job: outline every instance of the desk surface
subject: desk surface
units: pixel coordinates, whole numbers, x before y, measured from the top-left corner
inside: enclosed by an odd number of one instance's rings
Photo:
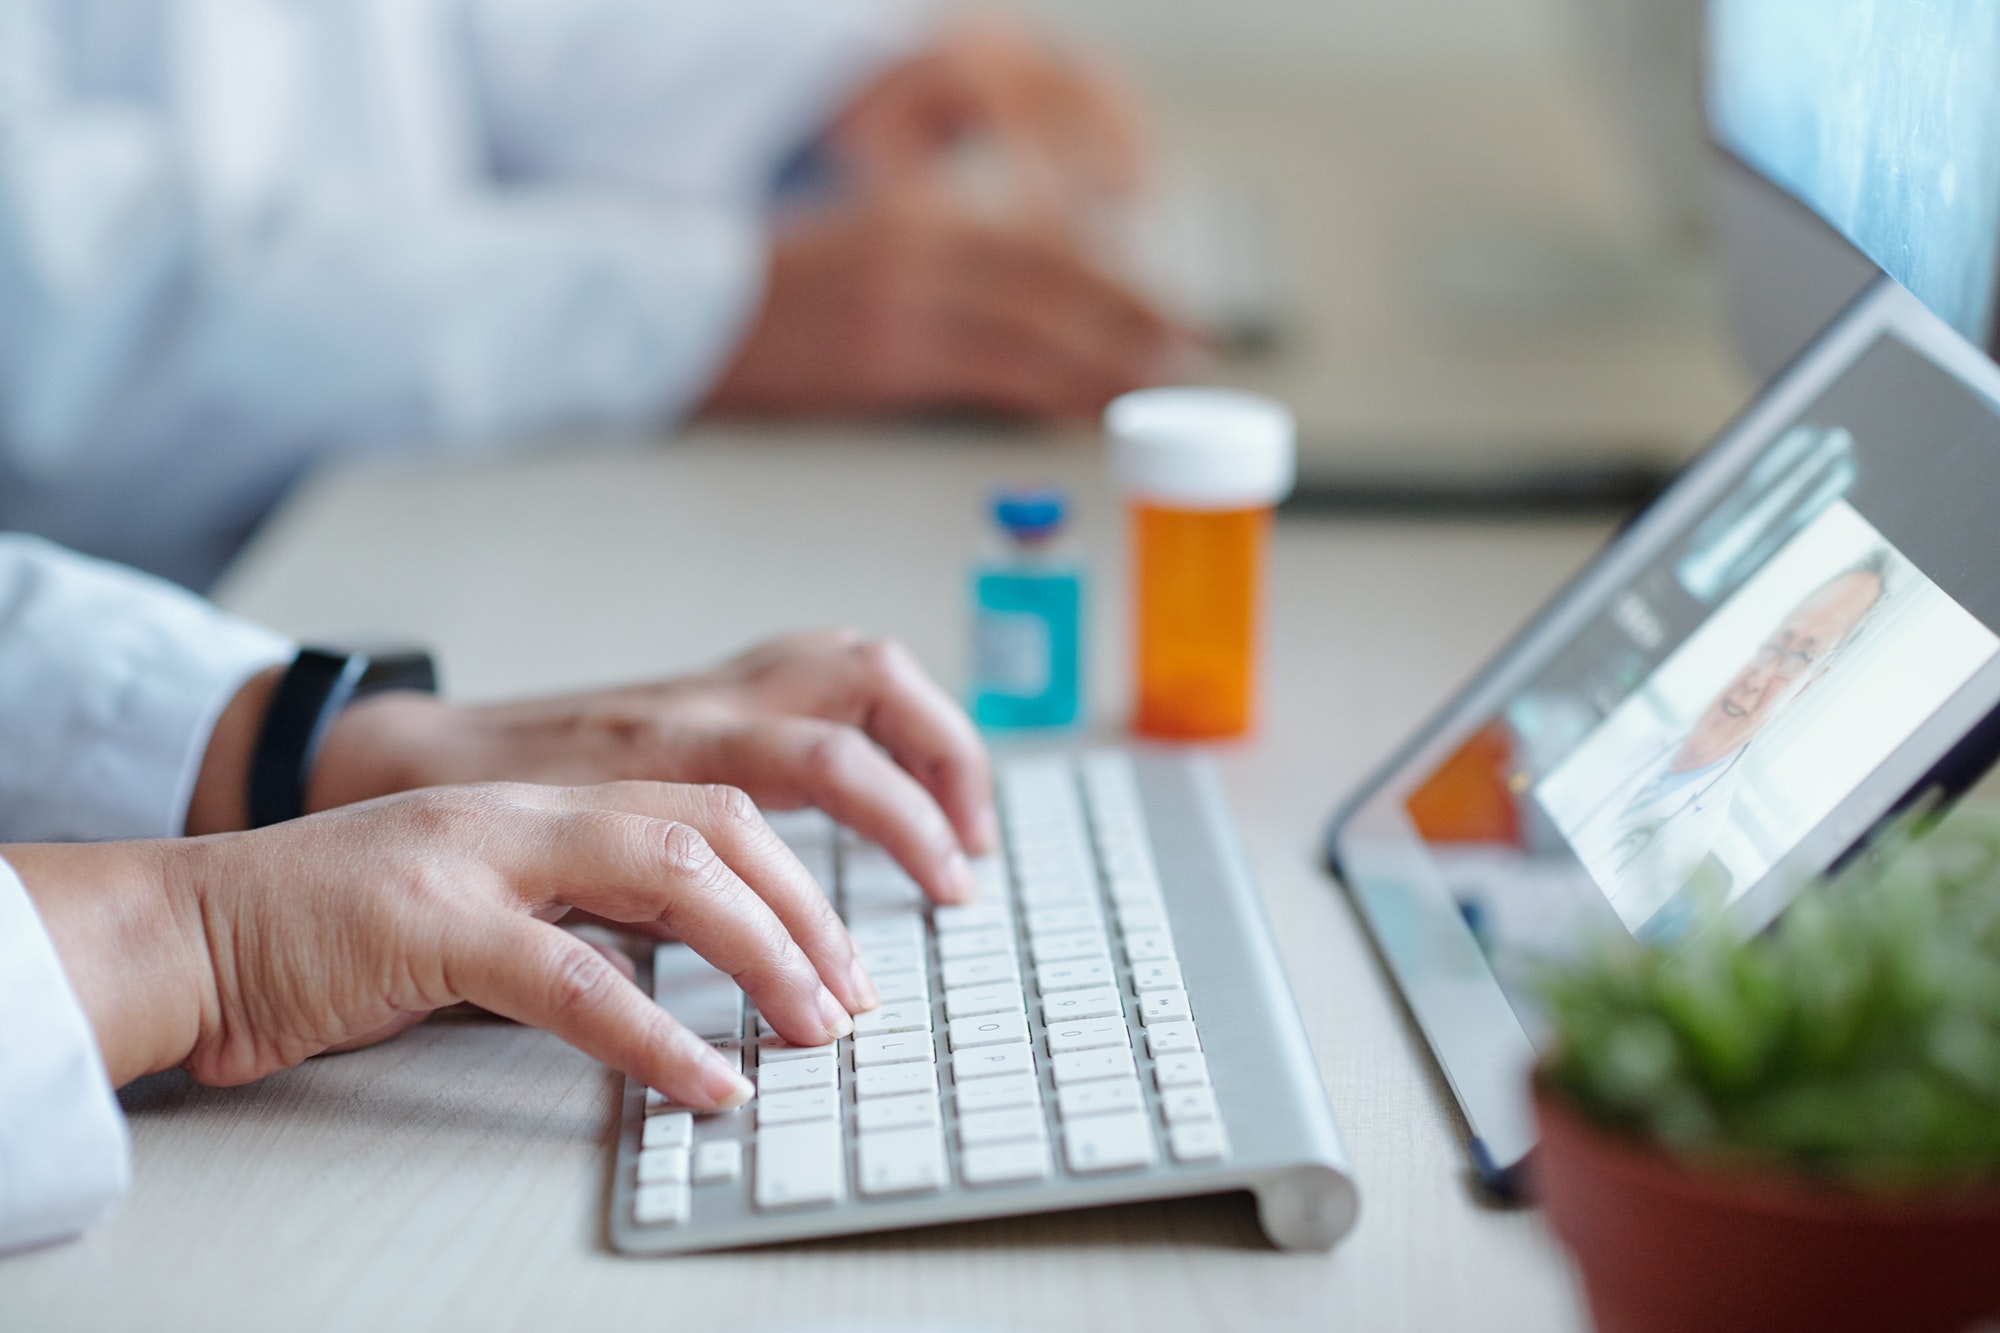
[[[1222,753],[1220,766],[1364,1194],[1359,1228],[1331,1255],[1284,1255],[1265,1246],[1246,1199],[1187,1201],[694,1258],[633,1261],[608,1252],[602,1220],[616,1116],[613,1077],[544,1034],[481,1018],[444,1017],[375,1050],[320,1060],[248,1088],[203,1090],[169,1076],[129,1093],[137,1182],[119,1214],[81,1240],[0,1267],[0,1327],[522,1327],[767,1328],[837,1319],[1044,1330],[1286,1328],[1562,1330],[1580,1323],[1571,1278],[1535,1214],[1486,1208],[1468,1185],[1460,1125],[1437,1074],[1395,1005],[1346,902],[1316,867],[1314,838],[1329,807],[1603,540],[1601,527],[1361,524],[1303,520],[1279,526],[1272,570],[1268,725],[1258,742]],[[412,634],[439,647],[449,689],[471,698],[674,672],[787,627],[843,621],[902,638],[947,682],[961,678],[963,568],[979,542],[982,495],[1002,480],[1061,480],[1081,498],[1081,530],[1097,561],[1097,644],[1117,638],[1116,524],[1092,449],[991,439],[902,440],[705,434],[671,445],[601,445],[468,467],[346,474],[304,494],[241,563],[222,594],[231,607],[303,636]],[[1115,717],[1123,662],[1103,651],[1092,671],[1100,717]]]

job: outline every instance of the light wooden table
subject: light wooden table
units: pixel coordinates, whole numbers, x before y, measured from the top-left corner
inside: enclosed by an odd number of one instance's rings
[[[1603,540],[1601,526],[1376,525],[1302,520],[1279,525],[1272,574],[1268,722],[1259,741],[1221,754],[1221,770],[1363,1192],[1359,1228],[1330,1255],[1286,1255],[1266,1247],[1245,1199],[1187,1201],[694,1258],[634,1261],[608,1251],[602,1221],[615,1119],[613,1076],[541,1033],[475,1017],[438,1020],[375,1050],[325,1059],[250,1087],[209,1091],[166,1077],[128,1094],[138,1178],[121,1212],[77,1243],[0,1263],[0,1328],[789,1328],[843,1319],[868,1328],[1562,1330],[1580,1323],[1572,1278],[1534,1213],[1486,1207],[1468,1184],[1460,1123],[1426,1054],[1399,1012],[1347,903],[1317,866],[1315,840],[1329,807]],[[1080,498],[1080,527],[1097,564],[1094,690],[1101,718],[1116,722],[1120,701],[1118,532],[1091,447],[1006,440],[702,434],[671,444],[607,444],[472,466],[346,474],[315,485],[262,537],[221,592],[227,605],[302,636],[411,635],[439,649],[450,691],[475,699],[636,678],[697,665],[781,629],[840,621],[901,638],[947,682],[961,679],[964,568],[981,539],[983,495],[1002,480],[1059,480]]]

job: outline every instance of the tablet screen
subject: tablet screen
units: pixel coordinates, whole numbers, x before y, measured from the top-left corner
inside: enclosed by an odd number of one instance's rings
[[[1601,595],[1557,645],[1508,684],[1444,755],[1420,764],[1398,793],[1401,809],[1480,943],[1546,955],[1601,927],[1668,941],[1730,910],[1776,911],[1752,893],[1878,778],[1867,827],[1936,756],[1940,741],[1923,734],[1956,699],[1990,708],[2000,670],[2000,544],[1989,512],[2000,491],[2000,416],[1974,389],[1887,329],[1858,351],[1842,371],[1720,478]]]

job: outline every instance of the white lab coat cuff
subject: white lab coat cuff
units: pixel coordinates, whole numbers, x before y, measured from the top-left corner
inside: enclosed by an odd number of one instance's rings
[[[282,636],[231,616],[176,586],[27,537],[0,537],[0,841],[55,841],[178,836],[184,829],[187,810],[211,734],[224,708],[251,676],[292,656],[294,646]]]
[[[52,944],[20,880],[6,861],[0,861],[0,1253],[70,1237],[95,1222],[130,1185],[130,1139],[91,1029]]]

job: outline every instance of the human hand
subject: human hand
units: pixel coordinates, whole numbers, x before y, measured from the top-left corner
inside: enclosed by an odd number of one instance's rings
[[[899,195],[857,203],[799,220],[778,236],[761,309],[703,406],[708,412],[872,417],[967,407],[1040,421],[1091,421],[1113,397],[1133,389],[1184,379],[1200,358],[1199,342],[1139,296],[1098,272],[1065,240],[974,220],[944,200]]]
[[[903,191],[930,183],[946,157],[968,141],[983,140],[997,150],[1024,211],[1037,223],[1069,229],[1101,203],[1129,198],[1142,185],[1145,159],[1143,118],[1136,99],[1113,72],[1049,41],[1018,21],[992,15],[962,19],[944,31],[927,49],[887,70],[850,102],[827,136],[831,151],[865,189]]]
[[[956,902],[977,892],[966,856],[992,850],[997,834],[987,757],[976,731],[961,709],[900,646],[844,631],[820,631],[774,640],[707,672],[644,685],[500,705],[464,708],[415,694],[377,695],[348,708],[328,731],[308,787],[308,806],[319,810],[413,787],[503,779],[567,785],[631,779],[733,785],[769,809],[815,806],[887,849],[933,899]]]
[[[638,782],[574,789],[495,785],[406,793],[245,833],[173,841],[10,847],[5,856],[26,885],[95,1031],[113,1083],[179,1065],[207,1084],[254,1081],[323,1051],[382,1038],[461,1000],[547,1030],[680,1102],[703,1110],[740,1104],[752,1091],[715,1053],[645,996],[605,954],[550,923],[574,907],[614,921],[666,928],[739,982],[785,1040],[816,1045],[852,1031],[850,1015],[878,1002],[853,945],[821,891],[739,790]]]

